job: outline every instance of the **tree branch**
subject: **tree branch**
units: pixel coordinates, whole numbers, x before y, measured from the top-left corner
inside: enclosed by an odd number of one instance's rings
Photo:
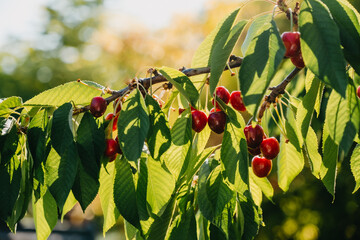
[[[111,96],[106,99],[108,104],[118,98],[124,95],[132,90],[137,87],[138,84],[142,85],[147,91],[150,87],[150,83],[155,84],[163,82],[167,82],[167,79],[162,75],[158,73],[151,69],[155,76],[147,78],[142,78],[137,80],[133,80],[128,86],[120,90],[116,91],[111,91]],[[203,74],[210,73],[210,67],[192,68],[187,69],[183,67],[180,71],[189,77]],[[229,68],[236,68],[241,66],[243,59],[234,55],[230,55]],[[75,109],[74,108],[73,115],[76,115],[89,110],[90,108],[90,104],[81,108]],[[228,70],[228,66],[226,66],[224,70]]]
[[[297,68],[293,69],[291,73],[279,84],[275,87],[272,87],[268,89],[273,91],[269,94],[270,95],[265,96],[264,101],[261,106],[259,110],[258,117],[259,122],[263,116],[264,112],[269,106],[271,103],[275,103],[276,102],[276,98],[281,94],[285,93],[284,91],[286,87],[291,81],[300,71],[302,69],[295,67]]]

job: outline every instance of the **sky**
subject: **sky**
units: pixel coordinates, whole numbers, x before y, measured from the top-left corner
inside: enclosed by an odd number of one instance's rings
[[[132,18],[151,29],[158,29],[166,26],[173,16],[178,13],[184,13],[195,14],[201,11],[204,5],[207,0],[184,0],[180,1],[162,0],[105,0],[105,9],[114,15],[120,15],[125,18]],[[43,6],[50,0],[0,0],[0,47],[13,36],[14,37],[26,40],[34,40],[42,30],[43,19],[46,17],[44,13]]]

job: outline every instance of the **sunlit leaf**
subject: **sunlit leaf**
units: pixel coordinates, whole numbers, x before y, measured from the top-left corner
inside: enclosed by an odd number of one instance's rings
[[[357,145],[354,150],[351,157],[350,161],[351,169],[353,175],[355,179],[356,185],[353,191],[354,194],[360,187],[360,145]]]

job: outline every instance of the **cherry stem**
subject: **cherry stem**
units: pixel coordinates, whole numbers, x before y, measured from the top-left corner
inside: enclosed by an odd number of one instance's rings
[[[270,112],[271,116],[273,120],[278,127],[282,135],[286,137],[287,139],[287,136],[282,126],[280,126],[278,122],[276,120],[271,110]]]
[[[288,9],[290,16],[290,32],[294,31],[293,30],[293,16],[291,8]]]

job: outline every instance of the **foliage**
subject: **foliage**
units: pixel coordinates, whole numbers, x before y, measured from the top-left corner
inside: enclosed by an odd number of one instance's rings
[[[360,128],[360,101],[357,95],[357,87],[360,83],[360,64],[357,58],[360,47],[360,16],[354,7],[344,0],[304,0],[300,7],[298,17],[302,55],[306,66],[294,81],[305,81],[294,89],[277,94],[276,104],[267,108],[263,119],[257,119],[258,113],[269,87],[278,84],[287,75],[294,69],[289,60],[283,57],[285,49],[281,39],[276,20],[272,15],[265,15],[246,20],[236,20],[241,8],[235,10],[216,27],[200,46],[193,59],[192,67],[210,67],[209,83],[204,75],[187,76],[185,72],[167,67],[157,68],[156,75],[161,74],[173,87],[168,97],[163,99],[153,98],[151,85],[149,90],[139,81],[122,91],[113,92],[94,82],[80,81],[69,82],[45,91],[25,102],[19,97],[9,97],[0,100],[0,202],[4,205],[0,212],[0,218],[14,232],[31,201],[38,239],[46,239],[56,224],[58,213],[64,214],[72,208],[75,197],[84,212],[99,192],[104,216],[104,235],[113,226],[120,215],[125,219],[125,228],[128,239],[183,239],[185,234],[189,239],[254,239],[263,223],[262,194],[270,200],[279,196],[273,192],[276,185],[264,178],[258,178],[252,172],[244,130],[247,120],[261,122],[268,136],[280,133],[280,154],[275,160],[278,185],[285,193],[306,165],[315,177],[321,180],[327,191],[335,198],[338,169],[345,160],[350,165],[355,184],[354,193],[358,191],[360,184],[359,132]],[[241,48],[244,54],[238,75],[239,84],[248,113],[240,113],[217,98],[227,117],[225,129],[219,145],[210,144],[212,133],[208,127],[198,133],[192,131],[191,106],[203,109],[208,113],[207,102],[202,108],[201,95],[212,95],[228,62],[229,58],[242,34],[247,34]],[[101,94],[107,94],[109,103],[117,97],[122,108],[116,119],[117,131],[112,132],[113,120],[107,121],[102,117],[95,119],[86,109],[92,98]],[[118,137],[121,152],[114,161],[104,155],[105,139]],[[168,109],[183,105],[186,109],[180,115]],[[319,114],[325,116],[324,123],[318,121]],[[298,92],[306,92],[300,98]]]

